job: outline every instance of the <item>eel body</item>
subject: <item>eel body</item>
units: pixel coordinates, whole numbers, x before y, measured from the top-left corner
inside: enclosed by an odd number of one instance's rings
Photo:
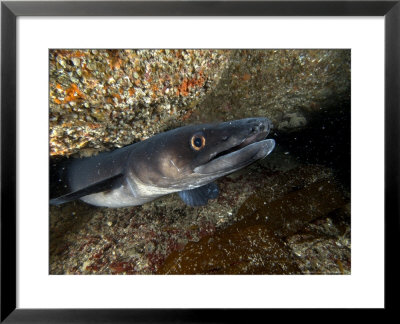
[[[71,159],[66,163],[55,166],[57,170],[51,177],[51,182],[64,188],[67,193],[51,198],[50,203],[56,205],[79,199],[89,204],[98,206],[117,207],[140,205],[167,194],[178,192],[182,200],[190,206],[206,205],[208,200],[218,197],[218,186],[212,181],[238,170],[270,154],[275,145],[275,140],[266,138],[270,131],[271,123],[267,118],[248,118],[215,124],[206,124],[185,126],[156,135],[146,140],[109,152],[102,153],[94,157],[78,159]]]

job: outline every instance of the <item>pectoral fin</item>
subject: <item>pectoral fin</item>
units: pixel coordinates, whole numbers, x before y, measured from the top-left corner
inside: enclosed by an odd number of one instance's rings
[[[121,185],[123,178],[123,174],[118,174],[111,177],[95,183],[83,188],[67,194],[60,196],[56,198],[50,199],[50,204],[57,205],[72,201],[78,199],[87,195],[101,192],[105,191],[110,190]]]
[[[187,205],[192,206],[201,206],[206,205],[209,199],[214,199],[218,196],[219,192],[218,186],[214,183],[210,183],[203,186],[199,187],[195,189],[182,191],[178,193],[180,197]]]

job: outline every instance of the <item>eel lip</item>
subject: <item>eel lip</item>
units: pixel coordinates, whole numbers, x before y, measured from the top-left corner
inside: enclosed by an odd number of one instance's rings
[[[262,140],[266,138],[269,133],[268,131],[261,131],[263,132],[256,133],[244,139],[240,142],[238,144],[234,145],[228,149],[222,150],[224,151],[217,152],[210,156],[210,158],[208,162],[210,162],[213,160],[215,160],[224,156],[228,156],[228,155],[245,147],[251,144]]]
[[[239,146],[235,146],[233,150],[225,151],[223,155],[218,155],[205,164],[199,166],[194,169],[194,172],[200,174],[228,174],[244,167],[252,163],[257,160],[265,157],[272,152],[275,146],[275,141],[272,139],[267,139],[259,141],[256,141],[260,134],[260,133],[245,139]]]
[[[268,134],[269,133],[265,131],[257,134],[255,134],[245,139],[241,144],[237,146],[237,149],[240,149],[248,145],[262,140],[266,138]]]

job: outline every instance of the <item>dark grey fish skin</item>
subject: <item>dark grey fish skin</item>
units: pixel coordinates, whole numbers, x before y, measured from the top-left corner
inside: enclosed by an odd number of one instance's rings
[[[60,204],[77,199],[96,206],[117,207],[140,205],[167,194],[180,191],[180,196],[187,204],[192,206],[205,205],[209,199],[215,198],[218,193],[218,188],[214,184],[210,187],[210,183],[219,178],[242,168],[257,160],[266,157],[273,149],[276,142],[272,139],[265,139],[269,133],[271,124],[267,118],[249,118],[216,124],[189,125],[156,135],[148,139],[111,152],[102,153],[93,157],[81,159],[76,159],[64,166],[57,179],[60,184],[68,187],[70,192],[50,200],[51,204]]]

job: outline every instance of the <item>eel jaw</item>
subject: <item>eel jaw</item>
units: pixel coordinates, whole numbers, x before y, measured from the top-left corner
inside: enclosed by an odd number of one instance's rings
[[[235,146],[230,149],[217,154],[206,163],[195,168],[194,172],[201,175],[212,175],[214,174],[219,176],[231,173],[248,165],[259,159],[262,159],[272,152],[275,146],[275,141],[272,139],[264,139],[267,134],[266,132],[255,134],[243,140],[239,145]]]

